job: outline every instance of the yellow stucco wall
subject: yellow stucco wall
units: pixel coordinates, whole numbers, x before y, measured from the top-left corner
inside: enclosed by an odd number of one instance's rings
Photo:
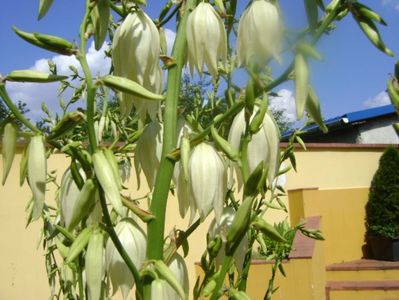
[[[328,189],[322,190],[314,189],[289,191],[290,207],[294,207],[298,206],[301,208],[294,208],[295,212],[302,212],[291,215],[291,222],[295,224],[302,218],[313,216],[322,216],[323,234],[326,240],[324,241],[325,257],[326,264],[328,264],[357,259],[362,258],[362,246],[364,242],[365,227],[364,223],[365,213],[365,207],[368,197],[368,188],[349,188],[345,189]]]
[[[2,237],[0,252],[0,300],[7,299],[46,299],[49,294],[46,279],[42,249],[36,250],[36,244],[39,233],[40,224],[36,223],[25,229],[26,216],[24,210],[31,193],[26,186],[20,188],[18,184],[20,154],[16,158],[8,180],[5,186],[0,186],[0,230]],[[288,173],[286,189],[309,187],[331,188],[342,187],[367,187],[377,166],[379,157],[382,149],[371,149],[351,151],[346,149],[311,149],[307,152],[298,151],[297,156],[298,173],[292,172]],[[210,218],[190,237],[190,253],[187,259],[191,285],[195,282],[194,262],[199,260],[205,248],[205,236],[209,226]],[[177,201],[171,198],[168,205],[167,220],[167,231],[174,227],[182,229],[186,228],[189,220],[181,220],[178,214]],[[50,170],[64,170],[69,161],[62,155],[53,155],[48,164]],[[131,181],[129,185],[133,197],[145,195],[145,190],[136,191],[135,176],[131,176]],[[268,215],[269,220],[280,220],[285,215],[272,213]],[[51,192],[46,195],[47,202],[51,200]],[[345,208],[337,204],[337,210]],[[323,227],[327,231],[327,226],[324,222]]]

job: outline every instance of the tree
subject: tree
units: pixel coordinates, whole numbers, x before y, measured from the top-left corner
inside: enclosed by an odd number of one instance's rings
[[[399,236],[399,150],[392,146],[390,146],[385,150],[380,159],[379,166],[372,180],[369,195],[369,199],[366,208],[366,225],[368,234],[392,238]]]

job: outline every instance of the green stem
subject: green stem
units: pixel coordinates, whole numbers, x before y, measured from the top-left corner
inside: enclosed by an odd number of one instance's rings
[[[141,278],[139,272],[121,243],[114,229],[111,218],[109,214],[104,193],[100,185],[98,184],[100,198],[100,202],[102,209],[104,220],[106,227],[105,228],[115,247],[123,259],[127,266],[131,272],[134,278],[137,290],[140,295],[143,295],[143,286]]]
[[[223,263],[219,276],[217,277],[216,286],[214,290],[214,292],[211,297],[210,300],[215,300],[219,299],[222,295],[222,289],[225,278],[225,276],[229,270],[231,265],[233,261],[233,256],[232,254],[230,255],[226,255],[224,258]]]
[[[185,62],[184,58],[186,50],[186,40],[185,29],[189,12],[193,8],[197,1],[195,0],[189,0],[186,5],[186,9],[177,31],[176,39],[172,54],[175,59],[176,65],[169,70],[167,86],[165,112],[164,115],[164,127],[163,138],[162,157],[157,175],[150,210],[156,218],[148,224],[148,242],[147,253],[148,259],[163,259],[163,247],[166,205],[170,186],[170,182],[173,174],[174,162],[166,157],[169,152],[175,148],[177,136],[176,130],[177,126],[177,107],[181,81],[181,72]]]
[[[27,119],[25,117],[19,110],[18,108],[13,102],[10,98],[7,92],[3,83],[0,83],[0,96],[3,100],[4,102],[17,119],[23,123],[26,127],[30,129],[34,132],[36,133],[40,133],[42,132]]]
[[[82,68],[85,77],[87,92],[87,109],[86,113],[87,117],[87,126],[89,142],[89,148],[92,154],[97,150],[97,142],[95,130],[94,126],[95,104],[96,87],[93,83],[93,79],[88,64],[86,57],[86,49],[87,39],[85,35],[87,26],[89,20],[92,7],[89,0],[86,0],[86,8],[84,17],[81,25],[79,34],[80,38],[80,46],[79,51],[76,56]]]
[[[83,272],[81,265],[80,267],[81,260],[81,256],[78,263],[79,265],[77,266],[78,280],[79,296],[79,300],[84,300],[85,298],[85,294],[83,284],[83,276],[82,272]]]
[[[206,136],[210,133],[210,130],[212,126],[216,126],[222,123],[226,120],[236,115],[244,106],[245,102],[241,100],[236,102],[223,114],[223,115],[215,120],[206,128],[200,133],[193,137],[194,138],[190,140],[191,145],[195,145],[203,141]]]
[[[188,238],[198,227],[201,223],[201,219],[197,219],[197,221],[192,224],[187,230],[181,233],[178,237],[176,241],[176,243],[171,243],[169,247],[164,251],[164,260],[166,264],[169,264],[171,259],[172,259],[174,254],[175,254],[179,247],[181,247],[183,244]]]
[[[155,25],[159,28],[160,28],[170,21],[172,17],[177,14],[181,6],[181,3],[177,5],[176,6],[172,12],[157,24]]]
[[[244,261],[242,272],[240,275],[240,279],[238,285],[238,290],[242,291],[246,291],[247,285],[247,281],[252,259],[252,248],[255,241],[255,234],[251,229],[250,234],[250,239],[248,243],[248,248]]]
[[[167,158],[167,155],[176,147],[177,133],[177,108],[181,82],[181,75],[185,60],[185,56],[187,44],[186,39],[186,25],[189,12],[193,9],[198,0],[188,0],[186,6],[184,14],[179,24],[173,49],[172,56],[175,60],[175,66],[169,70],[168,76],[164,120],[163,144],[162,149],[162,156],[156,179],[150,210],[156,218],[148,223],[148,229],[147,258],[156,260],[163,259],[163,251],[166,207],[169,190],[174,168],[174,161]],[[145,281],[145,288],[144,292],[145,299],[150,299],[150,281]]]

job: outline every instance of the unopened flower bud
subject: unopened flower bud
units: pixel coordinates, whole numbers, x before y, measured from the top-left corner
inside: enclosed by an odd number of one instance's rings
[[[138,182],[140,182],[139,179],[141,169],[142,169],[147,180],[148,186],[151,190],[154,184],[157,172],[160,162],[162,149],[162,145],[163,125],[157,121],[153,121],[147,125],[137,143],[134,160]]]
[[[225,254],[225,250],[227,239],[227,234],[233,222],[236,212],[232,207],[228,207],[223,210],[223,214],[218,222],[215,218],[211,223],[209,229],[209,235],[210,239],[214,239],[218,236],[220,236],[222,240],[223,244],[216,257],[215,261],[217,266],[222,265]],[[245,235],[241,241],[234,255],[234,259],[237,270],[241,271],[248,246],[247,236]]]

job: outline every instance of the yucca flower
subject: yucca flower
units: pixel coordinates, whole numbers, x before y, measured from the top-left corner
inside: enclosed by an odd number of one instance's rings
[[[155,93],[160,93],[162,89],[162,70],[159,65],[160,43],[160,39],[158,31],[151,19],[141,10],[138,10],[129,14],[117,30],[114,37],[112,47],[112,59],[115,75],[127,78],[138,83],[147,89]],[[122,92],[119,96],[121,111],[124,116],[128,115],[134,106],[142,120],[145,120],[147,113],[154,120],[159,108],[159,102],[144,100],[134,96]]]
[[[279,55],[282,37],[282,23],[280,19],[280,14],[278,8],[268,0],[254,0],[241,16],[238,27],[237,46],[237,62],[239,66],[248,66],[253,59],[261,63],[263,63],[273,57],[280,61]]]
[[[227,36],[223,22],[210,3],[201,2],[191,13],[188,18],[186,31],[188,50],[188,61],[192,76],[195,67],[200,75],[202,75],[204,62],[205,63],[210,74],[211,74],[214,79],[218,73],[217,66],[220,59],[224,65],[227,55]]]
[[[116,233],[123,247],[138,270],[140,269],[146,257],[146,236],[142,229],[131,219],[124,219],[118,223],[115,228]],[[111,239],[108,239],[106,247],[106,263],[107,273],[112,283],[113,295],[120,288],[124,299],[127,299],[128,295],[134,284],[134,279],[129,269],[115,247]]]
[[[261,129],[253,135],[248,147],[248,155],[247,157],[249,170],[251,174],[260,163],[263,162],[265,167],[268,168],[268,180],[271,185],[278,171],[280,158],[280,148],[279,150],[280,135],[278,127],[270,114],[266,113],[262,123]],[[239,151],[242,133],[243,135],[246,131],[245,112],[243,108],[235,117],[231,126],[228,138],[229,142],[235,150]],[[239,172],[237,172],[238,181],[240,187],[242,184],[242,180]],[[251,120],[259,109],[255,107]]]
[[[68,168],[63,175],[61,181],[59,193],[58,204],[60,209],[60,213],[61,219],[64,223],[64,224],[67,229],[70,225],[75,204],[77,201],[80,194],[80,190],[73,179],[70,168]],[[102,211],[101,206],[99,201],[97,201],[92,211],[87,218],[86,223],[88,225],[97,223],[101,221],[102,217]],[[83,180],[86,180],[86,176],[84,170],[79,168],[79,172]]]
[[[214,219],[211,223],[208,230],[210,239],[214,239],[218,235],[221,237],[223,244],[222,248],[219,250],[218,254],[215,259],[216,266],[221,266],[225,255],[225,251],[226,239],[227,233],[234,219],[236,212],[232,207],[225,207],[223,211],[222,215],[219,221]],[[234,255],[234,259],[237,270],[241,272],[243,266],[244,260],[248,247],[248,240],[246,234],[237,248],[237,249]]]
[[[189,293],[189,284],[188,273],[186,265],[184,258],[177,253],[175,253],[171,260],[169,264],[170,269],[173,273],[183,289],[186,295]],[[173,299],[179,300],[180,298],[177,292],[168,284],[167,284],[165,288],[165,290],[167,297],[162,299],[174,300]]]
[[[202,221],[205,219],[212,209],[214,210],[216,219],[219,220],[222,213],[224,200],[227,189],[227,175],[226,166],[224,161],[215,148],[215,147],[205,142],[204,142],[194,147],[189,158],[189,183],[190,187],[189,191],[193,200],[190,206],[192,210],[197,210]]]
[[[153,121],[147,125],[138,141],[136,146],[135,153],[134,161],[137,177],[138,184],[140,185],[140,172],[142,169],[148,182],[148,186],[151,190],[154,185],[161,158],[162,148],[162,144],[163,126],[161,122]]]

